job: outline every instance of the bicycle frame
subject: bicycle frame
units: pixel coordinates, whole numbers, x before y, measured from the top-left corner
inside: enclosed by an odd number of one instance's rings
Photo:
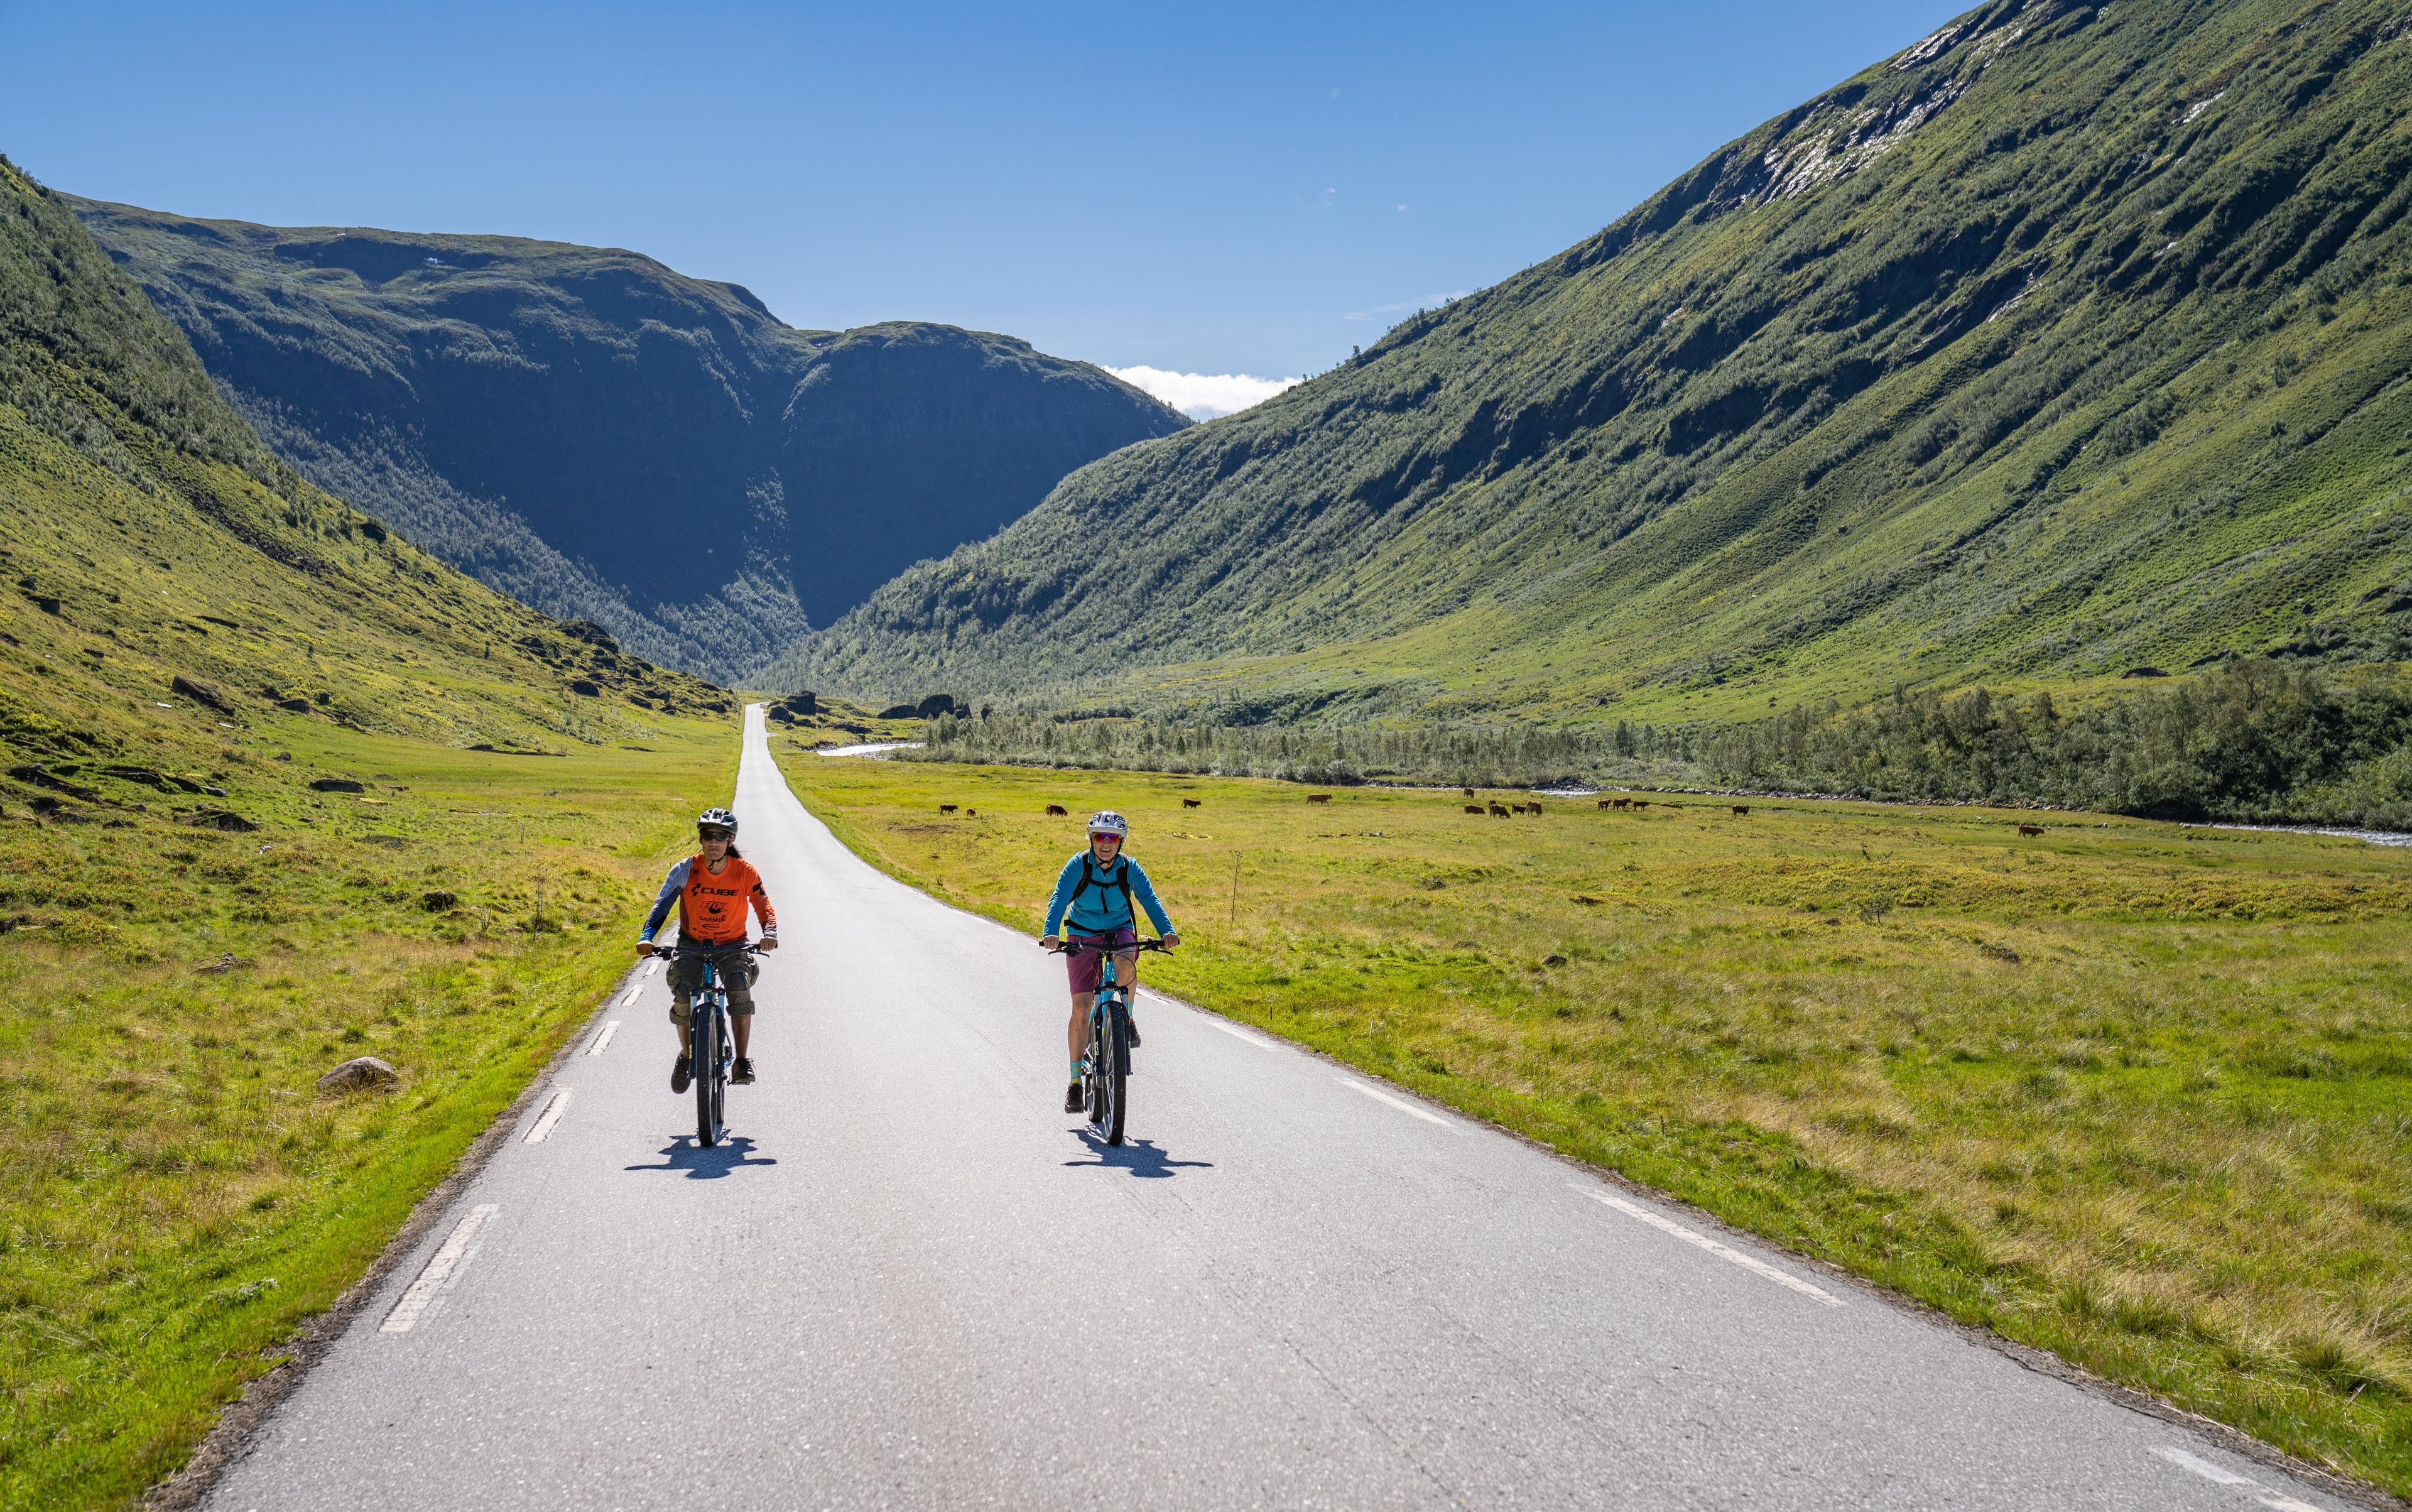
[[[664,952],[674,962],[684,954],[700,958],[704,969],[693,993],[690,1021],[690,1075],[697,1100],[697,1136],[699,1146],[715,1147],[726,1136],[726,1094],[734,1057],[727,990],[721,969],[728,961],[743,961],[750,953],[750,946],[712,947],[682,947]]]

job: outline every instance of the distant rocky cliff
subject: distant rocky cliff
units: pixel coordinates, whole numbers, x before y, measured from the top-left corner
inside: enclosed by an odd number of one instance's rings
[[[1094,366],[1049,357],[1010,337],[904,321],[832,333],[787,328],[743,287],[687,278],[635,253],[507,238],[260,227],[69,199],[90,230],[189,337],[213,379],[276,450],[309,477],[401,528],[419,544],[538,609],[599,622],[637,653],[727,680],[743,679],[814,623],[828,624],[908,564],[984,536],[1028,510],[1071,470],[1131,443],[1183,428],[1182,416]]]

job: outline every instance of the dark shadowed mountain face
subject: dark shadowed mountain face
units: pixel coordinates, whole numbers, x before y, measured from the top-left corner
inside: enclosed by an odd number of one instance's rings
[[[426,548],[537,607],[605,624],[635,651],[728,679],[742,679],[815,622],[828,624],[908,564],[986,535],[1027,511],[1068,472],[1125,445],[1183,428],[1183,417],[1096,367],[1048,357],[1009,337],[903,321],[836,333],[786,328],[742,287],[687,278],[633,253],[504,238],[269,228],[71,199],[89,229],[190,338],[213,379],[274,448],[313,480],[391,521]]]
[[[1493,287],[1408,321],[1344,367],[1256,407],[1092,464],[1000,536],[915,568],[803,644],[782,676],[816,689],[1055,696],[1257,719],[1366,706],[1445,715],[1514,710],[1552,719],[1737,717],[1781,700],[1857,699],[1902,685],[2176,671],[2240,653],[2379,661],[2404,656],[2412,607],[2412,1],[1996,0],[1724,148],[1596,236]]]

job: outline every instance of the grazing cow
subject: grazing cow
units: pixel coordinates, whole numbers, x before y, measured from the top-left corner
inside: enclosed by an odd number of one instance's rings
[[[1515,802],[1511,806],[1514,814],[1519,815],[1522,815],[1525,811],[1525,804],[1520,800]]]
[[[1617,799],[1610,801],[1610,806],[1619,811],[1629,811],[1634,805],[1630,799]]]
[[[1750,813],[1750,805],[1731,805],[1731,813],[1737,816],[1747,816]]]
[[[1542,805],[1536,800],[1529,802],[1526,806],[1526,813],[1533,816],[1538,816],[1542,812]]]
[[[1470,786],[1461,788],[1464,797],[1471,798],[1476,796],[1475,789]]]
[[[2040,836],[2044,831],[2041,826],[2020,824],[2017,831],[2023,836]]]
[[[977,817],[977,808],[967,808],[963,811],[966,817]]]
[[[1488,812],[1492,816],[1508,817],[1509,811],[1505,807],[1499,804],[1494,800],[1489,800],[1488,805]]]
[[[940,803],[937,810],[943,815],[951,814],[957,811],[958,805],[953,803]]]
[[[1650,800],[1635,799],[1630,800],[1630,807],[1636,811],[1649,807]]]
[[[1202,807],[1202,800],[1195,799],[1185,798],[1181,800],[1184,810],[1196,809]]]
[[[1332,795],[1326,793],[1308,794],[1307,800],[1312,804],[1322,804],[1330,802]]]
[[[1480,815],[1485,813],[1483,806],[1478,804],[1465,804],[1463,811],[1468,815]]]
[[[1050,816],[1067,816],[1067,810],[1061,804],[1049,803],[1045,809],[1045,814]]]

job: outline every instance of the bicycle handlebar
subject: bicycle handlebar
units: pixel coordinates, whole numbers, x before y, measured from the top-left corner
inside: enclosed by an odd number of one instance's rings
[[[744,941],[714,946],[670,946],[654,945],[652,952],[656,957],[674,960],[682,956],[688,956],[723,959],[738,955],[755,953],[759,943],[755,941]]]
[[[1167,946],[1159,939],[1140,939],[1131,943],[1112,946],[1105,946],[1088,942],[1066,940],[1057,946],[1052,953],[1066,954],[1090,953],[1102,954],[1118,954],[1126,950],[1146,951],[1169,951],[1175,947]]]

